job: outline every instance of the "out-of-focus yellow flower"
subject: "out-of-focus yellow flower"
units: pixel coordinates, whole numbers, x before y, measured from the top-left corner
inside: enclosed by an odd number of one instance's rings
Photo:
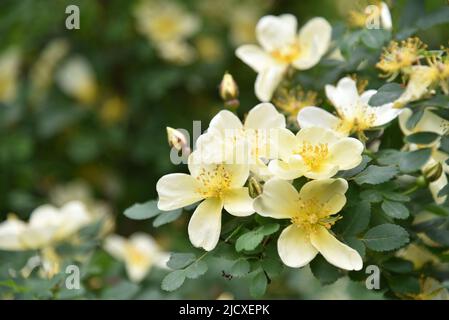
[[[256,3],[248,4],[250,3],[241,5],[239,4],[234,7],[231,14],[228,16],[230,17],[229,22],[230,31],[229,36],[231,41],[233,45],[237,46],[242,45],[246,43],[252,43],[256,42],[256,35],[255,31],[257,23],[262,13],[259,3],[255,4]]]
[[[409,38],[399,43],[395,41],[391,41],[388,47],[384,49],[379,62],[375,66],[383,72],[382,76],[388,78],[389,82],[402,72],[407,74],[411,66],[418,62],[419,59],[423,57],[424,50],[426,49],[426,45],[422,43],[419,38],[415,37],[416,38]]]
[[[94,102],[97,96],[98,89],[94,73],[88,60],[80,56],[72,57],[57,71],[56,80],[61,89],[68,95],[76,99],[81,103],[86,104],[90,104]]]
[[[223,56],[223,48],[221,44],[215,37],[209,36],[203,36],[196,37],[195,44],[200,58],[204,61],[208,63],[213,63],[219,61]]]
[[[370,99],[377,91],[375,90],[368,90],[359,95],[356,83],[353,79],[346,77],[338,82],[337,86],[327,85],[325,87],[326,94],[328,98],[332,103],[337,111],[337,117],[323,109],[314,106],[303,108],[298,114],[298,122],[301,128],[318,127],[328,128],[343,136],[347,136],[354,133],[363,134],[363,131],[371,129],[385,124],[393,120],[403,111],[393,107],[393,103],[388,103],[384,105],[375,107],[371,107],[368,103]]]
[[[166,175],[160,178],[156,185],[159,198],[158,205],[159,210],[168,211],[184,207],[202,200],[195,210],[189,222],[188,232],[191,243],[196,247],[200,247],[208,251],[213,250],[217,245],[221,231],[221,219],[223,207],[232,215],[241,217],[253,214],[252,199],[248,193],[248,188],[244,186],[249,176],[249,169],[247,164],[233,164],[211,163],[204,160],[199,152],[195,151],[189,156],[188,163],[190,175],[178,173]]]
[[[392,29],[392,20],[390,11],[386,3],[382,1],[365,1],[363,6],[359,5],[358,9],[349,10],[348,17],[348,21],[349,25],[359,28],[369,27],[373,23],[378,21],[381,24],[378,26],[388,30]]]
[[[445,202],[447,196],[438,197],[438,193],[448,182],[446,174],[449,174],[449,166],[446,162],[449,157],[447,154],[439,150],[438,149],[440,141],[438,140],[429,145],[422,145],[410,144],[406,146],[406,148],[413,151],[422,148],[432,147],[432,153],[428,162],[421,168],[422,172],[425,172],[431,169],[436,165],[441,165],[442,167],[440,178],[433,177],[433,181],[430,181],[429,188],[436,203],[441,204]],[[412,110],[405,108],[399,117],[399,124],[402,131],[406,136],[418,132],[433,132],[443,136],[449,132],[449,121],[446,120],[440,117],[428,109],[425,110],[423,115],[421,118],[412,130],[407,128],[407,124],[408,120],[413,114]]]
[[[5,221],[0,224],[0,247],[2,250],[15,251],[32,250],[41,249],[52,245],[60,241],[66,240],[73,235],[84,226],[92,221],[85,206],[80,202],[75,201],[66,204],[59,209],[49,205],[44,205],[39,207],[32,212],[28,223],[18,220],[15,216],[11,216]]]
[[[317,254],[321,253],[328,262],[340,268],[348,270],[360,270],[364,264],[358,252],[338,240],[330,231],[331,227],[339,218],[336,214],[343,208],[346,202],[345,193],[349,187],[345,179],[329,179],[317,180],[306,183],[299,192],[287,181],[275,179],[271,179],[264,186],[263,194],[254,201],[254,207],[257,213],[263,216],[278,219],[289,219],[292,223],[283,230],[278,240],[278,252],[283,264],[295,268],[303,267],[313,260]]]
[[[280,88],[275,94],[273,101],[274,105],[284,113],[287,115],[287,119],[289,123],[293,124],[297,124],[296,120],[299,111],[306,107],[318,105],[319,102],[317,96],[317,92],[311,91],[306,92],[299,87],[297,87],[290,89],[284,88]]]
[[[184,8],[175,2],[169,1],[163,1],[141,0],[135,8],[134,12],[137,22],[137,29],[151,41],[155,46],[162,58],[172,62],[183,64],[191,63],[195,57],[195,49],[185,41],[199,30],[200,22],[199,18],[185,10]]]
[[[69,43],[64,39],[54,39],[44,48],[31,70],[30,77],[31,78],[33,99],[38,100],[42,97],[45,91],[51,84],[53,80],[53,73],[56,66],[67,53],[69,49]]]
[[[256,34],[260,47],[256,45],[244,45],[239,47],[236,51],[236,55],[249,66],[258,73],[255,85],[255,93],[259,100],[264,101],[270,101],[275,90],[283,79],[285,73],[290,66],[299,70],[307,70],[318,64],[321,58],[328,50],[331,38],[332,27],[324,18],[318,17],[311,19],[297,32],[297,21],[296,17],[290,14],[284,14],[279,16],[265,16],[260,19],[256,27]]]
[[[364,147],[360,141],[354,138],[344,137],[339,136],[336,132],[325,128],[315,127],[303,128],[295,135],[290,131],[286,129],[279,131],[279,160],[272,160],[269,164],[270,171],[276,176],[282,179],[289,180],[304,176],[310,179],[326,179],[332,177],[340,170],[348,170],[357,166],[362,160],[362,154]]]
[[[144,233],[134,233],[128,240],[118,235],[112,235],[106,238],[104,244],[105,250],[111,254],[115,258],[125,263],[127,272],[130,279],[135,282],[141,282],[153,266],[157,266],[163,268],[167,268],[166,264],[169,258],[168,254],[162,251],[152,237]]]
[[[218,300],[233,300],[235,299],[233,294],[228,292],[223,292],[215,299]]]
[[[449,292],[440,282],[433,278],[429,277],[422,277],[420,280],[420,294],[411,294],[406,296],[405,298],[409,298],[416,300],[449,300]]]
[[[396,255],[413,263],[415,269],[419,269],[425,264],[430,262],[435,263],[439,262],[438,257],[433,254],[429,251],[423,247],[416,244],[416,243],[412,243],[404,248],[398,251]]]
[[[17,91],[19,70],[20,59],[20,55],[18,49],[14,48],[8,49],[0,55],[0,102],[6,103],[10,103],[15,99]]]
[[[117,96],[113,96],[106,99],[103,103],[99,111],[100,118],[104,124],[108,125],[112,125],[119,122],[123,119],[127,109],[127,105],[125,101],[121,97]]]

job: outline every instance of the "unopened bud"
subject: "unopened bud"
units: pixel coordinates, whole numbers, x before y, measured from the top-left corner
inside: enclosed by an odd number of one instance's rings
[[[255,198],[259,196],[262,192],[263,191],[262,188],[261,184],[253,177],[250,177],[248,182],[249,194],[251,198]]]
[[[239,90],[237,84],[231,74],[227,73],[225,73],[219,87],[219,92],[220,96],[225,102],[226,106],[234,108],[236,108],[239,106],[239,102],[238,98],[239,94]]]
[[[432,166],[425,169],[424,172],[423,172],[426,178],[429,182],[433,182],[439,179],[443,173],[443,169],[441,163],[438,162]]]
[[[415,182],[417,186],[422,188],[427,186],[428,185],[428,181],[425,176],[422,175],[420,176],[416,179],[416,182]]]
[[[183,133],[178,130],[174,129],[170,127],[167,127],[166,130],[167,130],[167,134],[168,142],[170,146],[178,151],[182,151],[180,150],[186,151],[188,150],[190,154],[190,148],[188,147],[188,143],[187,139]]]

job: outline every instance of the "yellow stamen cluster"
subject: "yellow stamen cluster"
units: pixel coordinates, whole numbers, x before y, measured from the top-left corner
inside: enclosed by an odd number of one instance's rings
[[[291,63],[298,58],[301,52],[299,42],[294,42],[282,48],[278,49],[275,50],[271,52],[272,57],[278,61],[284,63]]]
[[[315,170],[319,169],[323,162],[327,158],[329,154],[328,145],[325,143],[320,143],[315,145],[308,142],[304,142],[299,148],[297,152],[302,158],[304,162],[310,169]]]
[[[423,54],[426,46],[419,38],[416,37],[410,38],[399,43],[395,41],[391,41],[388,47],[384,49],[380,60],[375,66],[383,72],[382,77],[388,77],[391,81],[401,72],[406,73],[408,68],[419,61]]]
[[[144,265],[149,263],[149,259],[148,255],[143,252],[135,247],[131,245],[126,246],[126,251],[130,260],[130,262],[134,265]]]
[[[196,191],[201,194],[205,197],[222,197],[224,192],[230,188],[231,182],[231,175],[226,169],[223,164],[218,164],[214,165],[212,170],[206,170],[206,168],[201,168],[199,175],[196,178],[197,181],[203,186]]]
[[[449,94],[449,82],[448,84],[449,76],[449,49],[445,49],[446,53],[445,55],[433,55],[427,58],[427,63],[431,68],[431,72],[429,72],[429,76],[432,76],[431,81],[434,82],[438,81],[442,89],[445,94]]]
[[[304,230],[308,234],[314,232],[317,226],[323,226],[329,230],[335,222],[339,220],[341,216],[336,216],[334,217],[330,216],[324,204],[316,199],[312,198],[313,199],[298,199],[298,209],[297,214],[293,217],[291,219],[292,224]]]
[[[285,87],[281,87],[278,91],[273,101],[277,108],[284,112],[287,116],[289,123],[297,123],[296,118],[299,111],[305,107],[318,105],[320,101],[317,97],[317,92],[311,91],[305,91],[299,87],[295,87],[291,89]]]

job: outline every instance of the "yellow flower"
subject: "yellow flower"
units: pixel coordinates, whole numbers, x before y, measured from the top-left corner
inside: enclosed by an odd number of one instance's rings
[[[137,29],[151,41],[155,46],[160,56],[167,61],[183,64],[191,63],[194,59],[196,54],[192,46],[185,41],[199,30],[200,20],[175,2],[169,1],[152,1],[144,0],[139,2],[134,11],[137,22]]]
[[[447,185],[448,181],[446,174],[449,174],[449,166],[446,162],[449,157],[446,153],[438,150],[440,142],[439,139],[430,145],[422,145],[410,144],[406,146],[406,148],[413,151],[422,148],[432,147],[432,153],[430,158],[426,164],[421,168],[422,172],[425,172],[436,165],[441,165],[443,169],[439,178],[429,183],[429,188],[436,204],[443,204],[446,200],[447,196],[438,197],[438,193],[443,187]],[[443,136],[449,132],[449,121],[446,120],[438,116],[427,108],[421,118],[412,130],[407,128],[407,124],[408,120],[413,114],[412,110],[405,108],[399,117],[399,122],[401,130],[406,136],[414,133],[423,132],[433,132]]]
[[[127,109],[127,105],[125,101],[121,97],[117,96],[113,96],[106,99],[102,105],[99,111],[100,119],[107,125],[111,125],[121,121],[124,117]]]
[[[289,180],[304,176],[311,179],[324,179],[332,177],[340,170],[348,170],[355,167],[360,163],[362,159],[361,155],[364,148],[363,144],[358,140],[354,138],[340,137],[333,131],[328,129],[317,127],[309,127],[299,131],[296,136],[287,129],[280,131],[279,140],[279,160],[272,160],[269,164],[269,168],[272,173],[279,178]]]
[[[385,124],[396,118],[401,112],[401,110],[394,108],[392,103],[388,103],[384,105],[375,107],[371,107],[368,103],[370,99],[377,91],[375,90],[369,90],[364,92],[360,95],[358,94],[356,82],[347,76],[339,81],[336,87],[331,85],[326,85],[325,90],[328,98],[337,110],[337,117],[323,109],[312,106],[302,109],[298,115],[298,123],[301,128],[306,128],[316,126],[330,129],[343,136],[347,136],[355,133],[359,133]]]
[[[20,55],[17,49],[11,48],[4,52],[0,56],[0,102],[6,103],[10,103],[16,97],[17,89],[17,80],[19,72]]]
[[[243,187],[249,175],[248,165],[212,163],[206,161],[195,151],[189,157],[188,164],[190,175],[178,173],[165,175],[158,180],[156,187],[159,196],[158,209],[166,211],[181,208],[192,204],[204,199],[197,207],[190,220],[188,230],[190,241],[196,247],[201,247],[208,251],[213,250],[218,242],[221,230],[221,217],[223,206],[226,211],[235,216],[247,216],[253,213],[252,200],[248,193],[248,188]]]
[[[277,16],[266,16],[261,18],[256,27],[256,35],[261,47],[254,45],[243,45],[236,50],[236,55],[243,61],[258,73],[255,85],[255,92],[260,101],[267,101],[271,100],[273,93],[281,81],[288,67],[291,66],[296,69],[303,70],[309,69],[316,65],[328,49],[330,43],[332,30],[330,25],[324,18],[314,18],[304,25],[297,34],[297,20],[293,15],[287,14]]]
[[[285,88],[281,88],[278,93],[276,93],[273,103],[277,106],[276,107],[286,114],[288,119],[289,123],[295,123],[297,118],[298,112],[304,108],[309,106],[313,106],[318,105],[317,92],[311,91],[304,92],[301,88],[297,87],[289,90]]]
[[[420,39],[415,37],[416,38],[409,38],[399,43],[395,41],[391,41],[388,47],[384,49],[379,62],[375,66],[383,72],[383,77],[389,77],[388,81],[392,80],[401,72],[407,72],[407,69],[417,62],[423,55],[426,45],[422,43]]]
[[[198,153],[201,153],[203,157],[212,163],[219,163],[221,162],[250,165],[251,172],[262,179],[271,175],[266,165],[266,161],[277,157],[279,143],[278,138],[279,130],[286,127],[285,117],[277,111],[271,103],[261,103],[250,110],[243,125],[238,117],[231,112],[227,110],[220,111],[211,121],[207,133],[199,137],[196,143]]]
[[[12,216],[0,224],[0,249],[5,250],[16,251],[42,249],[53,244],[67,239],[84,226],[92,221],[84,205],[78,201],[73,201],[64,205],[59,209],[49,205],[44,205],[39,207],[32,212],[28,224]]]
[[[169,254],[162,251],[152,237],[144,233],[134,233],[128,240],[118,235],[112,235],[107,237],[104,242],[104,249],[115,258],[125,263],[127,272],[130,279],[135,282],[139,282],[144,279],[153,266],[157,266],[161,268],[167,268],[166,264],[169,258]]]
[[[317,180],[306,183],[298,193],[294,187],[286,181],[275,179],[271,179],[265,184],[263,192],[254,202],[254,207],[257,213],[263,216],[278,219],[289,219],[292,224],[283,230],[278,240],[278,254],[285,265],[295,268],[306,266],[319,252],[330,263],[340,268],[348,270],[360,270],[364,264],[358,252],[336,239],[330,231],[331,227],[339,218],[335,216],[345,205],[346,199],[344,195],[349,187],[345,179],[333,179]]]
[[[90,104],[94,102],[96,98],[98,89],[94,73],[90,64],[84,57],[78,56],[69,59],[58,71],[56,76],[56,80],[62,91],[63,91],[68,95],[76,99],[83,104]]]
[[[379,1],[373,1],[373,4],[369,5],[368,1],[363,8],[350,10],[348,16],[348,22],[350,26],[363,28],[369,26],[369,24],[378,20],[383,28],[387,30],[391,30],[392,26],[392,20],[390,11],[388,7],[385,2]]]

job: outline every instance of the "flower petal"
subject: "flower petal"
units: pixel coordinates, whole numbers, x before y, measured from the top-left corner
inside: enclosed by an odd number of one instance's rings
[[[265,102],[270,101],[274,92],[282,80],[284,73],[286,69],[286,65],[274,65],[261,71],[258,75],[256,79],[255,86],[255,94],[259,100]]]
[[[313,106],[308,106],[310,107],[306,107],[299,111],[297,118],[299,126],[303,129],[303,128],[316,127],[325,128],[336,131],[341,121],[340,119],[327,111],[321,108]]]
[[[383,28],[387,30],[391,30],[392,28],[392,19],[390,11],[386,3],[385,2],[381,2],[380,4],[381,8],[381,12],[380,17],[381,17],[381,21]]]
[[[121,261],[124,260],[126,248],[126,239],[118,235],[113,234],[107,237],[104,241],[104,242],[103,246],[106,251],[116,259]]]
[[[227,110],[223,110],[213,117],[209,125],[209,129],[212,129],[217,130],[223,133],[227,130],[233,129],[237,130],[242,128],[243,126],[239,118],[233,113]]]
[[[258,73],[267,68],[275,64],[276,63],[272,57],[260,47],[256,45],[244,45],[239,47],[236,51],[236,56]]]
[[[358,140],[354,138],[344,138],[332,145],[329,149],[330,156],[328,160],[331,163],[338,166],[340,170],[348,170],[353,168],[360,164],[362,160],[362,156],[361,155],[364,149],[364,145]]]
[[[324,227],[318,226],[315,231],[310,234],[310,238],[313,245],[323,256],[328,262],[340,268],[347,270],[361,270],[363,266],[363,261],[359,253],[355,250],[339,241]]]
[[[277,245],[279,255],[283,263],[288,266],[293,268],[297,268],[302,267],[306,265],[315,257],[318,252],[312,244],[311,244],[306,232],[294,225],[291,225],[284,229],[279,237]]]
[[[188,228],[188,232],[191,243],[196,247],[200,247],[207,251],[213,250],[216,246],[218,242],[221,231],[221,221],[223,202],[218,198],[208,198],[198,205],[189,222]]]
[[[295,179],[304,175],[305,171],[303,166],[297,165],[292,165],[282,160],[271,160],[268,167],[271,173],[278,178],[285,180],[291,180]]]
[[[348,188],[348,184],[346,180],[339,178],[337,179],[332,179],[314,180],[306,183],[301,189],[299,195],[301,199],[313,199],[321,204],[323,208],[322,216],[328,216],[339,212],[343,208],[346,203],[346,199],[345,195],[344,195]]]
[[[10,218],[0,224],[0,250],[6,250],[17,251],[26,249],[21,245],[20,236],[26,229],[26,223],[23,222],[15,218]]]
[[[191,176],[186,174],[176,173],[166,175],[160,178],[156,185],[156,189],[159,197],[158,205],[158,209],[167,211],[181,208],[194,203],[204,198],[198,193],[196,191],[200,186],[197,180],[196,180]]]
[[[312,43],[316,43],[316,52],[313,54],[321,57],[328,50],[331,38],[332,32],[332,28],[328,21],[321,17],[317,17],[308,21],[301,29],[299,33],[299,39],[301,47],[306,47],[311,46]]]
[[[293,15],[287,14],[279,16],[274,16],[270,15],[262,17],[259,21],[256,27],[256,36],[258,41],[265,50],[269,52],[274,51],[272,50],[280,49],[290,44],[294,41],[296,35],[297,27],[297,20]]]
[[[246,118],[244,128],[259,129],[286,128],[286,121],[284,115],[277,111],[273,104],[269,103],[260,103],[250,110]]]
[[[297,143],[300,145],[305,142],[313,145],[324,144],[332,145],[339,141],[341,138],[335,131],[324,128],[316,127],[309,127],[300,130],[296,135],[297,139]]]
[[[224,198],[224,207],[226,211],[235,216],[246,216],[250,215],[254,213],[253,203],[253,199],[249,195],[248,188],[240,188],[232,189],[226,192]]]
[[[263,193],[254,200],[254,208],[256,212],[262,216],[278,219],[286,219],[290,218],[296,214],[296,205],[298,198],[298,194],[296,190],[289,182],[273,178],[266,182],[263,188]]]
[[[359,96],[356,85],[355,81],[348,77],[344,77],[338,82],[336,87],[331,85],[325,85],[325,91],[328,98],[332,103],[338,112],[340,116],[350,119],[354,117],[355,110],[357,105],[359,101]]]
[[[444,187],[448,184],[448,180],[446,174],[443,172],[440,177],[436,180],[432,182],[429,183],[429,190],[430,190],[434,200],[437,204],[442,204],[446,201],[447,197],[446,195],[438,198],[438,194],[441,190]]]

